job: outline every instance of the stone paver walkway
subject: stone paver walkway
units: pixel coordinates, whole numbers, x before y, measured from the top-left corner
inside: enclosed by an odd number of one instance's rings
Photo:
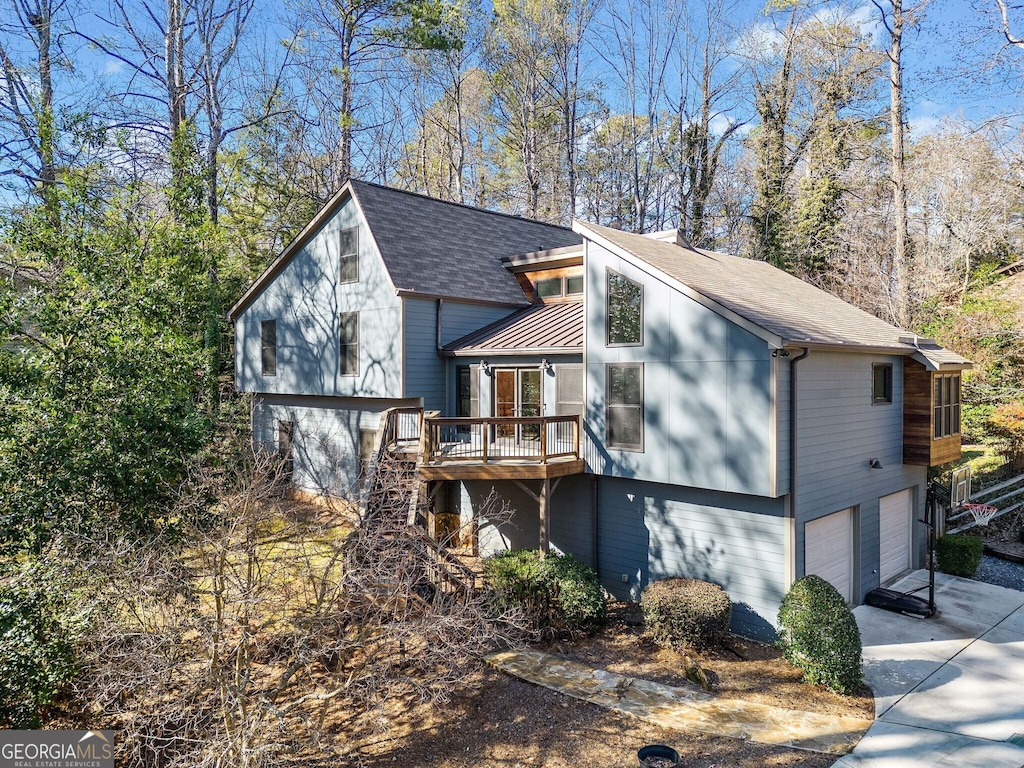
[[[549,654],[528,649],[493,653],[485,658],[492,666],[520,678],[582,700],[620,711],[667,728],[690,730],[837,755],[847,754],[866,732],[872,721],[853,718],[842,718],[722,698],[689,688],[673,687],[596,669]]]

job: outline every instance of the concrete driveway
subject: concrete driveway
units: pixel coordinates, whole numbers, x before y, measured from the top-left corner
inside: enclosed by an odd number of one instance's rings
[[[862,605],[853,610],[862,636],[865,680],[875,690],[877,719],[854,750],[834,764],[840,768],[1023,768],[1024,759],[1024,593],[943,574],[936,574],[937,615],[929,619],[916,619]],[[916,571],[891,588],[903,592],[927,584],[927,571]],[[917,593],[926,598],[927,590]]]

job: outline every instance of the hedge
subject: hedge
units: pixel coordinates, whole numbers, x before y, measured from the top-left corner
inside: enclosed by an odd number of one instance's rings
[[[788,661],[803,671],[803,680],[809,684],[822,685],[838,693],[852,693],[858,690],[862,682],[862,645],[857,624],[844,599],[830,583],[816,575],[808,575],[796,581],[782,600],[779,613],[780,636],[779,645]]]
[[[936,543],[936,556],[939,569],[948,574],[965,577],[972,577],[976,572],[982,558],[984,546],[983,541],[980,537],[964,534],[946,534],[938,539]]]
[[[593,632],[603,623],[606,613],[604,591],[594,570],[571,555],[551,553],[543,556],[539,550],[520,550],[498,554],[483,561],[485,585],[493,592],[496,606],[500,611],[509,606],[522,610],[535,632],[547,637],[572,635],[581,632]]]
[[[729,629],[732,605],[728,594],[719,586],[708,582],[683,578],[670,578],[652,582],[642,594],[641,603],[646,630],[657,642],[675,647],[688,646],[698,649],[710,648],[718,644]]]

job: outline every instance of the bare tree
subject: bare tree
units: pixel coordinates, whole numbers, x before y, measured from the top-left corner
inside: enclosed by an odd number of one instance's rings
[[[638,232],[646,231],[651,226],[650,218],[660,180],[658,161],[665,156],[661,129],[665,116],[666,81],[673,50],[678,43],[682,6],[675,0],[630,0],[609,7],[602,23],[600,54],[618,77],[625,103],[629,132],[628,147],[631,152],[631,190],[633,211],[627,229]]]
[[[0,151],[0,175],[17,176],[38,194],[50,212],[51,220],[57,221],[55,193],[57,180],[57,127],[54,99],[54,58],[61,54],[53,39],[55,21],[66,9],[65,0],[9,0],[10,12],[0,24]],[[32,61],[18,61],[17,52],[21,40],[28,40]]]
[[[307,119],[319,124],[325,136],[332,134],[325,127],[329,123],[338,130],[334,147],[322,147],[334,157],[332,188],[337,188],[354,174],[354,148],[357,131],[373,113],[366,99],[385,76],[395,72],[401,53],[412,50],[448,50],[461,46],[463,28],[458,9],[445,2],[382,0],[330,0],[326,2],[307,2],[298,7],[295,23],[295,37],[305,42],[306,90],[310,101]]]
[[[561,23],[557,25],[552,41],[552,69],[548,79],[562,118],[561,137],[564,158],[566,212],[561,218],[567,224],[576,214],[577,205],[579,124],[581,107],[587,97],[585,85],[582,80],[585,63],[583,59],[584,42],[597,9],[597,0],[571,0],[559,6]]]
[[[744,68],[735,66],[731,59],[731,47],[735,32],[724,20],[736,15],[738,4],[732,0],[706,0],[688,20],[685,29],[685,44],[680,44],[679,89],[676,112],[676,156],[675,161],[678,195],[679,229],[692,244],[699,247],[714,247],[714,232],[706,223],[707,209],[724,150],[731,137],[747,123],[730,115],[739,96],[738,91],[746,75]]]
[[[407,522],[409,503],[403,466],[381,466],[377,493],[363,511],[336,501],[319,509],[290,502],[282,492],[284,467],[273,456],[252,454],[233,469],[202,467],[180,498],[178,544],[159,541],[107,544],[92,550],[89,571],[105,574],[88,598],[105,601],[98,625],[90,633],[79,694],[98,718],[119,729],[119,764],[146,766],[269,766],[314,746],[319,754],[341,758],[356,751],[377,717],[350,718],[373,713],[385,702],[406,696],[443,702],[463,687],[466,670],[496,642],[513,640],[517,632],[513,615],[496,620],[472,573]],[[344,734],[334,733],[341,718],[349,721]]]
[[[521,0],[503,0],[495,4],[494,15],[487,40],[487,57],[491,68],[496,110],[505,127],[498,135],[510,154],[510,171],[525,187],[522,193],[526,217],[554,219],[559,217],[554,210],[541,211],[540,198],[549,162],[558,150],[557,127],[560,121],[556,94],[549,80],[549,74],[553,69],[553,39],[560,31],[557,5],[547,0],[534,3]]]
[[[913,26],[926,5],[927,0],[906,8],[902,0],[890,0],[886,3],[871,0],[889,36],[888,54],[889,62],[890,109],[889,114],[891,145],[890,149],[891,177],[894,210],[892,255],[896,286],[893,321],[906,329],[912,321],[912,293],[911,282],[913,253],[910,244],[908,228],[905,137],[905,113],[903,75],[903,35],[906,27]]]

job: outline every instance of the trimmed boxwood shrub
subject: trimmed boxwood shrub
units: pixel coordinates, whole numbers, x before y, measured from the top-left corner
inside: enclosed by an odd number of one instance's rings
[[[839,693],[852,693],[858,690],[862,682],[862,643],[856,622],[844,599],[830,583],[816,575],[808,575],[796,581],[782,600],[779,613],[780,637],[779,644],[785,658],[792,664],[802,670],[804,682],[822,686]]]
[[[484,560],[484,577],[486,585],[493,592],[498,608],[516,607],[522,610],[535,631],[546,637],[561,636],[594,631],[603,623],[606,613],[604,591],[594,570],[571,555],[552,553],[543,556],[539,550],[520,550],[500,553]]]
[[[946,534],[936,541],[936,555],[938,568],[945,573],[963,577],[972,577],[976,572],[982,558],[984,547],[983,541],[980,537],[964,534]]]
[[[642,594],[641,603],[646,630],[658,643],[675,647],[688,646],[698,649],[710,648],[718,644],[728,630],[731,618],[731,601],[727,593],[719,586],[708,582],[683,578],[669,578],[652,582]]]

